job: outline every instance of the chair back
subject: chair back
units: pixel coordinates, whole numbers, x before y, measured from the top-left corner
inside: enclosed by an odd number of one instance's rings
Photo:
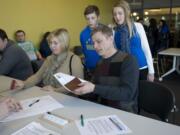
[[[147,112],[150,113],[157,115],[162,121],[167,121],[168,119],[168,117],[172,109],[174,108],[175,104],[175,97],[173,92],[168,88],[159,83],[146,81],[140,81],[139,88],[139,109],[142,109]]]
[[[79,56],[81,56],[83,54],[82,49],[82,47],[80,46],[75,46],[73,49],[74,54],[75,54]]]

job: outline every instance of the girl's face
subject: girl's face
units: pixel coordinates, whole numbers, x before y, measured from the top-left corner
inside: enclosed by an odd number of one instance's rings
[[[53,54],[56,55],[60,54],[62,51],[62,46],[60,42],[57,37],[52,37],[52,38],[49,43],[50,48]]]
[[[116,23],[119,25],[123,24],[125,21],[125,14],[123,8],[119,7],[114,7],[113,10],[113,17]]]

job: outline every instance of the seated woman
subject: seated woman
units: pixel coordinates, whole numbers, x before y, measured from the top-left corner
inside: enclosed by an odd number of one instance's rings
[[[30,77],[25,81],[17,81],[15,86],[16,86],[17,89],[19,89],[31,87],[41,82],[42,82],[43,86],[42,90],[54,91],[58,91],[65,92],[60,83],[55,79],[54,74],[60,72],[68,74],[75,76],[79,78],[83,78],[83,67],[81,61],[79,57],[68,50],[69,46],[70,39],[69,34],[67,30],[63,28],[60,28],[50,33],[50,34],[48,37],[48,42],[52,53],[44,62],[42,66],[38,71],[38,72]]]

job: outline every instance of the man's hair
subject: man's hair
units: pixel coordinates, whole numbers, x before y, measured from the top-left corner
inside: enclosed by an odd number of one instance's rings
[[[0,37],[2,40],[7,39],[8,39],[8,37],[6,33],[3,29],[0,29]]]
[[[90,5],[86,7],[84,11],[84,16],[86,16],[87,15],[95,12],[95,13],[98,17],[100,14],[99,8],[95,5]]]
[[[21,30],[17,30],[15,33],[15,35],[18,33],[22,33],[20,32],[24,33],[24,36],[26,34],[25,31]]]
[[[108,37],[113,36],[113,32],[112,29],[105,25],[99,25],[99,26],[93,29],[91,35],[92,36],[98,32],[101,32],[102,34],[107,36]]]

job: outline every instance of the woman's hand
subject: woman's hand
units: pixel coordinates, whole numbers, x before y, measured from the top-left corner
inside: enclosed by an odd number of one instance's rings
[[[155,81],[154,80],[154,74],[148,74],[147,76],[147,80],[151,82]]]
[[[24,86],[24,81],[16,80],[15,79],[14,89],[17,90],[23,89],[25,85]]]
[[[46,85],[48,86],[44,86],[42,89],[42,90],[49,91],[54,91],[56,89],[50,85]]]

